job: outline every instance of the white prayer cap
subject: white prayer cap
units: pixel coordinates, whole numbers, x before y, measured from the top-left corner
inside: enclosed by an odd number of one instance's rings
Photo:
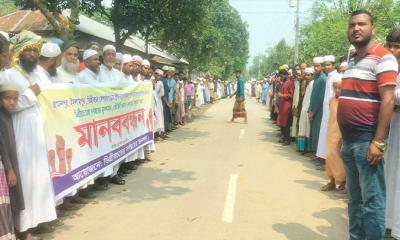
[[[134,61],[138,62],[142,64],[143,60],[143,58],[138,55],[134,55],[132,58],[132,61]]]
[[[0,79],[0,92],[11,91],[16,91],[20,92],[21,90],[20,85],[16,83],[18,82],[16,81],[15,81],[8,76],[10,75],[5,74],[2,77],[1,81]]]
[[[89,49],[85,50],[85,51],[83,55],[83,60],[87,60],[89,58],[93,56],[98,55],[98,52],[92,49]]]
[[[116,52],[116,48],[112,45],[105,45],[103,48],[103,53],[106,53],[104,52],[109,51]]]
[[[336,62],[335,57],[332,55],[328,55],[324,57],[324,62]]]
[[[60,47],[56,44],[49,42],[48,42],[44,44],[43,45],[41,49],[40,55],[44,57],[51,58],[57,57],[58,56],[62,53]]]
[[[169,66],[165,65],[162,67],[163,72],[164,71],[168,71],[169,70]]]
[[[292,69],[289,69],[288,72],[290,74],[294,73],[293,72]]]
[[[132,61],[132,56],[129,54],[124,54],[122,58],[122,64],[124,64],[128,63]]]
[[[332,78],[332,82],[335,83],[341,83],[342,81],[342,75],[340,74],[335,74]]]
[[[305,73],[308,74],[314,74],[314,68],[310,67],[309,67],[305,69]]]
[[[142,65],[150,67],[150,62],[146,59],[145,58],[142,62]]]
[[[340,66],[341,67],[345,67],[346,69],[348,65],[349,64],[345,61],[341,63]]]
[[[324,62],[324,58],[322,57],[316,57],[313,59],[313,63],[316,64],[322,64]]]
[[[116,52],[116,57],[117,59],[122,61],[123,59],[123,54],[119,52],[117,54]]]
[[[168,71],[170,71],[175,72],[175,68],[173,67],[169,67]]]
[[[10,40],[9,34],[3,31],[0,31],[0,34],[4,36],[5,37],[7,41],[11,41]]]
[[[155,73],[162,76],[164,73],[161,69],[157,69],[156,68]]]

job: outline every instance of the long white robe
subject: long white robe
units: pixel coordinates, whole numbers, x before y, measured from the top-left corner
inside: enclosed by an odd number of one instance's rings
[[[165,128],[164,123],[164,119],[162,98],[164,95],[164,89],[163,82],[161,81],[157,81],[155,85],[156,103],[156,110],[155,108],[156,116],[156,123],[154,129],[155,131],[159,132],[163,132]]]
[[[44,128],[44,120],[40,111],[38,99],[35,95],[29,88],[30,85],[36,83],[40,85],[48,84],[48,79],[42,79],[36,70],[25,77],[18,71],[14,68],[6,70],[6,77],[10,78],[18,84],[20,88],[20,96],[18,102],[16,112],[12,114],[13,120],[17,150],[17,154],[20,168],[20,173],[25,206],[25,210],[21,211],[18,216],[14,216],[16,229],[23,232],[38,225],[38,224],[55,220],[56,216],[53,186],[50,174]]]
[[[299,103],[300,93],[300,81],[298,80],[296,81],[295,82],[295,89],[294,93],[293,98],[292,108],[297,108]],[[293,118],[291,130],[291,137],[297,137],[297,133],[298,131],[297,126],[298,118],[297,116],[293,116]]]
[[[400,108],[393,113],[391,122],[389,135],[388,140],[388,148],[385,154],[385,167],[386,189],[386,207],[386,227],[392,229],[392,234],[396,239],[400,239],[400,162],[400,152],[399,148],[400,144]],[[399,74],[397,86],[395,92],[395,105],[400,107],[400,76]]]
[[[335,76],[339,74],[335,69],[333,72],[329,73],[326,82],[325,88],[325,92],[323,104],[323,112],[319,136],[317,149],[316,156],[321,158],[326,159],[327,155],[327,142],[326,133],[327,133],[326,129],[328,128],[329,114],[330,111],[329,106],[329,102],[331,98],[335,96],[335,94],[333,88],[333,80]]]
[[[99,78],[98,74],[92,71],[88,68],[83,69],[78,75],[78,82],[84,84],[94,84],[99,83]]]
[[[308,110],[310,103],[313,88],[314,80],[313,80],[308,84],[303,100],[302,110],[301,112],[299,122],[299,127],[298,136],[310,138],[311,125],[308,116]]]
[[[113,68],[110,69],[108,68],[103,64],[100,67],[99,74],[98,78],[100,82],[107,83],[118,83],[120,82],[122,77],[123,77],[121,72]]]

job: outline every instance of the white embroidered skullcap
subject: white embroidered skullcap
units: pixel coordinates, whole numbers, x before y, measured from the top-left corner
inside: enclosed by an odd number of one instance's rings
[[[315,64],[322,64],[324,62],[324,58],[322,57],[314,57],[313,62]]]
[[[305,73],[310,74],[314,74],[314,68],[310,67],[309,67],[305,69]]]
[[[340,74],[334,74],[336,75],[332,76],[332,82],[335,83],[341,83],[342,81],[342,75]]]
[[[104,52],[109,51],[116,52],[116,48],[112,45],[105,45],[103,48],[103,53],[106,53]]]
[[[336,62],[335,57],[332,55],[328,55],[324,57],[324,62]]]
[[[57,44],[49,42],[48,42],[44,44],[43,45],[41,49],[40,55],[44,57],[51,58],[57,57],[58,56],[62,53],[60,48]]]
[[[138,62],[142,64],[143,60],[143,58],[138,55],[134,55],[132,58],[132,61],[134,61]]]
[[[95,50],[91,49],[87,49],[87,51],[86,49],[83,55],[83,60],[87,60],[89,58],[93,56],[98,55],[98,52]]]
[[[164,73],[161,69],[157,69],[156,68],[155,73],[162,76]]]
[[[0,92],[11,91],[16,91],[20,92],[21,90],[21,88],[19,84],[14,79],[10,78],[8,74],[2,74],[0,82]]]
[[[10,42],[10,38],[8,33],[3,31],[0,31],[0,34],[4,36],[8,42],[9,40]]]
[[[117,59],[122,61],[123,59],[123,54],[121,52],[117,52],[116,55],[116,57]]]
[[[142,61],[142,65],[150,67],[151,66],[149,61],[146,59],[145,59]]]
[[[132,61],[132,56],[129,54],[124,54],[122,58],[122,64],[124,64],[128,63]]]
[[[169,66],[165,65],[162,67],[163,72],[164,71],[168,71],[169,70]]]

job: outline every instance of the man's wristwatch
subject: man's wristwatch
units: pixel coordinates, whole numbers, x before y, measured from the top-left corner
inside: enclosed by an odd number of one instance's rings
[[[376,141],[377,140],[373,140],[372,143],[373,144],[382,152],[384,152],[386,148],[386,144],[383,142],[384,143],[380,142]]]

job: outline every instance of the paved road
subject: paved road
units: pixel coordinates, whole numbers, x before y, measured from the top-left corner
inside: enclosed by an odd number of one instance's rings
[[[347,240],[347,225],[346,202],[319,190],[326,181],[322,172],[316,171],[308,159],[297,154],[293,147],[283,146],[276,143],[276,129],[267,118],[266,108],[250,99],[247,104],[250,124],[228,124],[234,99],[228,99],[214,105],[195,121],[173,133],[170,140],[157,144],[157,152],[151,155],[153,161],[144,165],[128,177],[126,186],[112,186],[111,190],[99,194],[95,202],[87,205],[68,218],[64,218],[64,225],[47,239],[73,239],[96,240],[111,239],[132,240],[136,239],[151,240],[279,240],[283,239],[296,240]]]

